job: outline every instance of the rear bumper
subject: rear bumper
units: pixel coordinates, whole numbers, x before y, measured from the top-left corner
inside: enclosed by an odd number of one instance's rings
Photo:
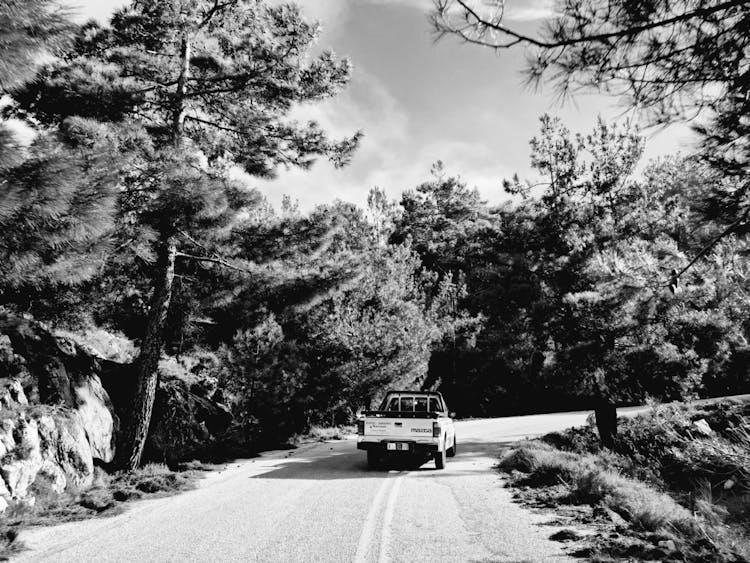
[[[382,440],[380,441],[358,441],[357,448],[361,450],[372,451],[377,452],[383,455],[391,455],[402,456],[415,455],[419,456],[424,455],[432,455],[439,450],[439,443],[426,443],[409,440],[397,440],[402,443],[409,443],[409,450],[387,450],[387,442],[392,442],[395,440]]]

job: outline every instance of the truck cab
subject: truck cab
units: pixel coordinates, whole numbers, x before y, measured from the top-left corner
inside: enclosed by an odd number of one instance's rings
[[[438,392],[414,391],[405,390],[388,392],[377,410],[364,411],[358,421],[358,435],[357,448],[367,452],[368,465],[372,468],[378,468],[386,458],[396,458],[425,461],[432,458],[437,469],[444,469],[447,457],[456,455],[456,438],[454,424],[442,394]]]

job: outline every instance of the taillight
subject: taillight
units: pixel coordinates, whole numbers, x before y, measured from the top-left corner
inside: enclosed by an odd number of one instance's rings
[[[357,434],[360,435],[364,435],[365,425],[365,424],[364,420],[358,420],[357,423]]]
[[[439,438],[441,435],[441,429],[439,424],[437,421],[433,421],[433,437]]]

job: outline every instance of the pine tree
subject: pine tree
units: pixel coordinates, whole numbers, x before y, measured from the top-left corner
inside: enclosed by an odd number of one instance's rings
[[[6,303],[16,295],[42,288],[80,283],[94,275],[103,262],[109,249],[114,225],[117,178],[111,171],[111,143],[106,132],[99,126],[86,120],[72,119],[65,122],[59,131],[40,134],[29,148],[18,149],[21,154],[16,162],[0,167],[0,230],[4,234],[0,240],[0,276],[1,300]],[[12,138],[0,140],[2,152],[15,142]]]
[[[56,53],[67,43],[73,30],[73,26],[68,20],[66,11],[60,7],[56,0],[5,0],[0,5],[0,92],[5,93],[25,82],[33,76],[37,62],[46,53]]]
[[[15,96],[22,108],[43,122],[56,123],[70,115],[88,116],[134,132],[127,137],[142,162],[122,171],[128,188],[123,214],[144,227],[133,238],[151,240],[155,263],[149,316],[137,364],[137,391],[124,443],[119,447],[119,463],[130,470],[138,465],[149,424],[176,264],[185,259],[233,267],[220,252],[222,239],[231,229],[244,200],[242,187],[228,179],[230,169],[237,167],[254,176],[272,176],[278,165],[309,167],[318,155],[328,156],[337,166],[347,163],[360,135],[332,143],[315,122],[300,124],[286,118],[293,106],[335,95],[348,82],[350,67],[346,60],[339,61],[328,51],[311,59],[307,54],[317,35],[319,26],[306,22],[294,5],[270,6],[259,0],[176,0],[155,3],[137,0],[113,16],[110,29],[88,24],[78,35],[74,53],[47,67],[41,79]]]
[[[60,124],[60,128],[48,130],[30,130],[26,133],[34,138],[30,145],[19,140],[18,132],[6,121],[0,122],[0,230],[4,234],[0,240],[0,303],[8,304],[18,297],[26,298],[35,291],[61,285],[73,285],[90,278],[101,264],[108,249],[113,225],[116,177],[110,172],[112,140],[103,128],[88,120],[69,119]],[[55,2],[48,0],[8,0],[0,5],[0,94],[19,87],[34,75],[42,55],[55,53],[68,43],[74,26],[66,19],[66,13]]]

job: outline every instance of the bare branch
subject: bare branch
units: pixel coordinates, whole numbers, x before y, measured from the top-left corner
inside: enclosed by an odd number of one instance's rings
[[[223,266],[232,270],[252,275],[256,273],[252,270],[235,265],[225,259],[218,257],[213,257],[197,256],[181,252],[177,252],[175,256],[177,257],[200,262],[205,262],[214,263]]]

